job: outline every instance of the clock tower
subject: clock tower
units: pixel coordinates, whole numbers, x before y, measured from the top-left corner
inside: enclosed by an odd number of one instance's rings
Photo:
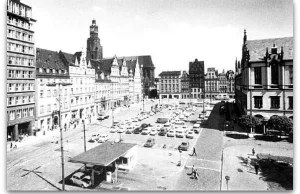
[[[92,24],[90,27],[90,36],[87,40],[87,58],[88,60],[93,59],[98,60],[103,58],[103,49],[100,43],[100,40],[98,36],[98,27],[96,24],[96,20],[92,20]]]

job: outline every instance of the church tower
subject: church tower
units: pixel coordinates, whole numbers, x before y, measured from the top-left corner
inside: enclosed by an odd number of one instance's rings
[[[96,20],[92,20],[92,24],[90,27],[90,36],[87,40],[87,58],[88,60],[93,59],[98,60],[103,58],[103,49],[100,43],[100,40],[98,36],[98,27],[96,24]]]

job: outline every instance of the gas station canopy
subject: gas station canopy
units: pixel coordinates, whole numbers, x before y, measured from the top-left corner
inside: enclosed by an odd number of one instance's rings
[[[126,154],[129,150],[135,146],[136,146],[136,144],[126,143],[120,143],[122,142],[117,143],[109,142],[105,142],[105,143],[80,154],[70,159],[69,162],[77,163],[88,164],[103,166],[108,166],[120,157]]]

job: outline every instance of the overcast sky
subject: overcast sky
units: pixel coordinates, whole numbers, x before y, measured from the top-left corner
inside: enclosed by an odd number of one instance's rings
[[[61,50],[65,52],[74,53],[86,48],[86,41],[89,36],[89,27],[94,17],[99,28],[99,35],[103,51],[104,57],[111,57],[115,54],[118,56],[151,55],[156,68],[156,75],[165,70],[188,70],[188,64],[196,58],[205,62],[205,70],[209,67],[215,67],[220,70],[225,69],[234,69],[235,58],[241,59],[241,49],[244,29],[247,30],[248,40],[293,36],[293,0],[287,0],[175,0],[73,0],[20,0],[33,8],[33,16],[37,21],[35,25],[35,41],[36,47],[57,51]]]

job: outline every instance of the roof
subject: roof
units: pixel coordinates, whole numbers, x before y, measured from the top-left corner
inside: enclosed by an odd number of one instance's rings
[[[164,71],[160,73],[159,76],[177,76],[181,75],[181,71]]]
[[[103,166],[107,166],[113,162],[117,159],[125,154],[132,148],[137,145],[136,144],[126,143],[113,143],[108,141],[102,144],[78,155],[70,159],[69,162],[86,164],[90,164]]]
[[[42,68],[55,69],[68,70],[68,66],[66,65],[65,65],[58,52],[44,49],[38,48],[36,48],[36,68]]]
[[[278,50],[277,51],[278,53],[281,52],[281,47],[283,47],[283,52],[284,52],[283,56],[283,60],[292,60],[293,58],[293,37],[284,37],[282,38],[267,39],[255,40],[250,40],[246,41],[246,44],[249,51],[250,57],[250,61],[262,61],[266,54],[266,48],[268,48],[268,52],[271,53],[271,48],[273,47],[274,43]]]

